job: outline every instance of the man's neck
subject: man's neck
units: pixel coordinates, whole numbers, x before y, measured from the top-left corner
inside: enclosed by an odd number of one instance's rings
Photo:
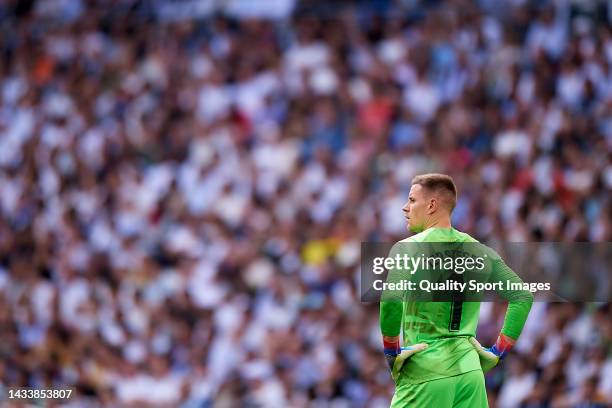
[[[438,228],[451,229],[452,227],[450,220],[450,218],[442,218],[444,219],[432,220],[432,222],[427,225],[425,229],[434,228]]]

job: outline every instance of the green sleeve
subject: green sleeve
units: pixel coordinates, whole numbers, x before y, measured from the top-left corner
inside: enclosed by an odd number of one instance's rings
[[[381,301],[380,308],[380,324],[382,335],[392,337],[400,335],[403,310],[403,306],[402,303],[396,302],[385,302]]]
[[[503,298],[509,302],[504,321],[503,327],[501,333],[515,340],[520,336],[531,308],[533,301],[533,294],[527,290],[501,290],[497,292]],[[493,263],[492,278],[493,281],[509,281],[513,283],[523,283],[519,276],[509,267],[506,264],[501,258],[497,258]]]
[[[403,310],[404,291],[394,290],[385,290],[381,293],[380,310],[380,326],[382,335],[391,337],[398,336],[401,330]],[[392,268],[388,273],[386,283],[397,282],[407,277],[405,273]],[[398,243],[390,250],[389,257],[393,258],[397,254],[401,252],[402,245]]]

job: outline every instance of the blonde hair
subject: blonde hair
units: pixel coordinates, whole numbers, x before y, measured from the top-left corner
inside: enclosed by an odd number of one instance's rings
[[[457,188],[451,176],[437,173],[428,173],[430,174],[417,175],[412,180],[412,185],[418,184],[430,192],[433,192],[441,194],[447,202],[451,211],[454,209],[457,199]]]

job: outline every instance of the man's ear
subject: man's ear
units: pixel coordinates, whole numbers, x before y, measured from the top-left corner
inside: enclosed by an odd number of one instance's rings
[[[439,204],[436,198],[431,198],[429,201],[429,203],[427,209],[428,214],[430,214],[434,212],[437,208]]]

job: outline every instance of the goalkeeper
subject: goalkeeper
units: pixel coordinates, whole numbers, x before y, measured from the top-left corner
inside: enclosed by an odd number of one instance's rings
[[[384,292],[380,307],[380,323],[383,339],[385,356],[389,364],[396,387],[391,407],[464,407],[469,408],[488,407],[484,377],[483,373],[494,367],[516,342],[524,326],[533,301],[533,295],[528,291],[507,291],[499,290],[499,294],[509,302],[502,330],[494,346],[484,349],[474,338],[479,316],[480,302],[426,302],[408,301],[403,291],[397,299],[398,293]],[[440,174],[419,175],[413,179],[408,201],[403,210],[408,223],[408,229],[416,234],[401,243],[478,243],[474,238],[451,227],[450,216],[456,202],[456,187],[451,177]],[[498,255],[491,258],[491,279],[522,282]],[[400,331],[403,331],[403,348],[400,343]]]

